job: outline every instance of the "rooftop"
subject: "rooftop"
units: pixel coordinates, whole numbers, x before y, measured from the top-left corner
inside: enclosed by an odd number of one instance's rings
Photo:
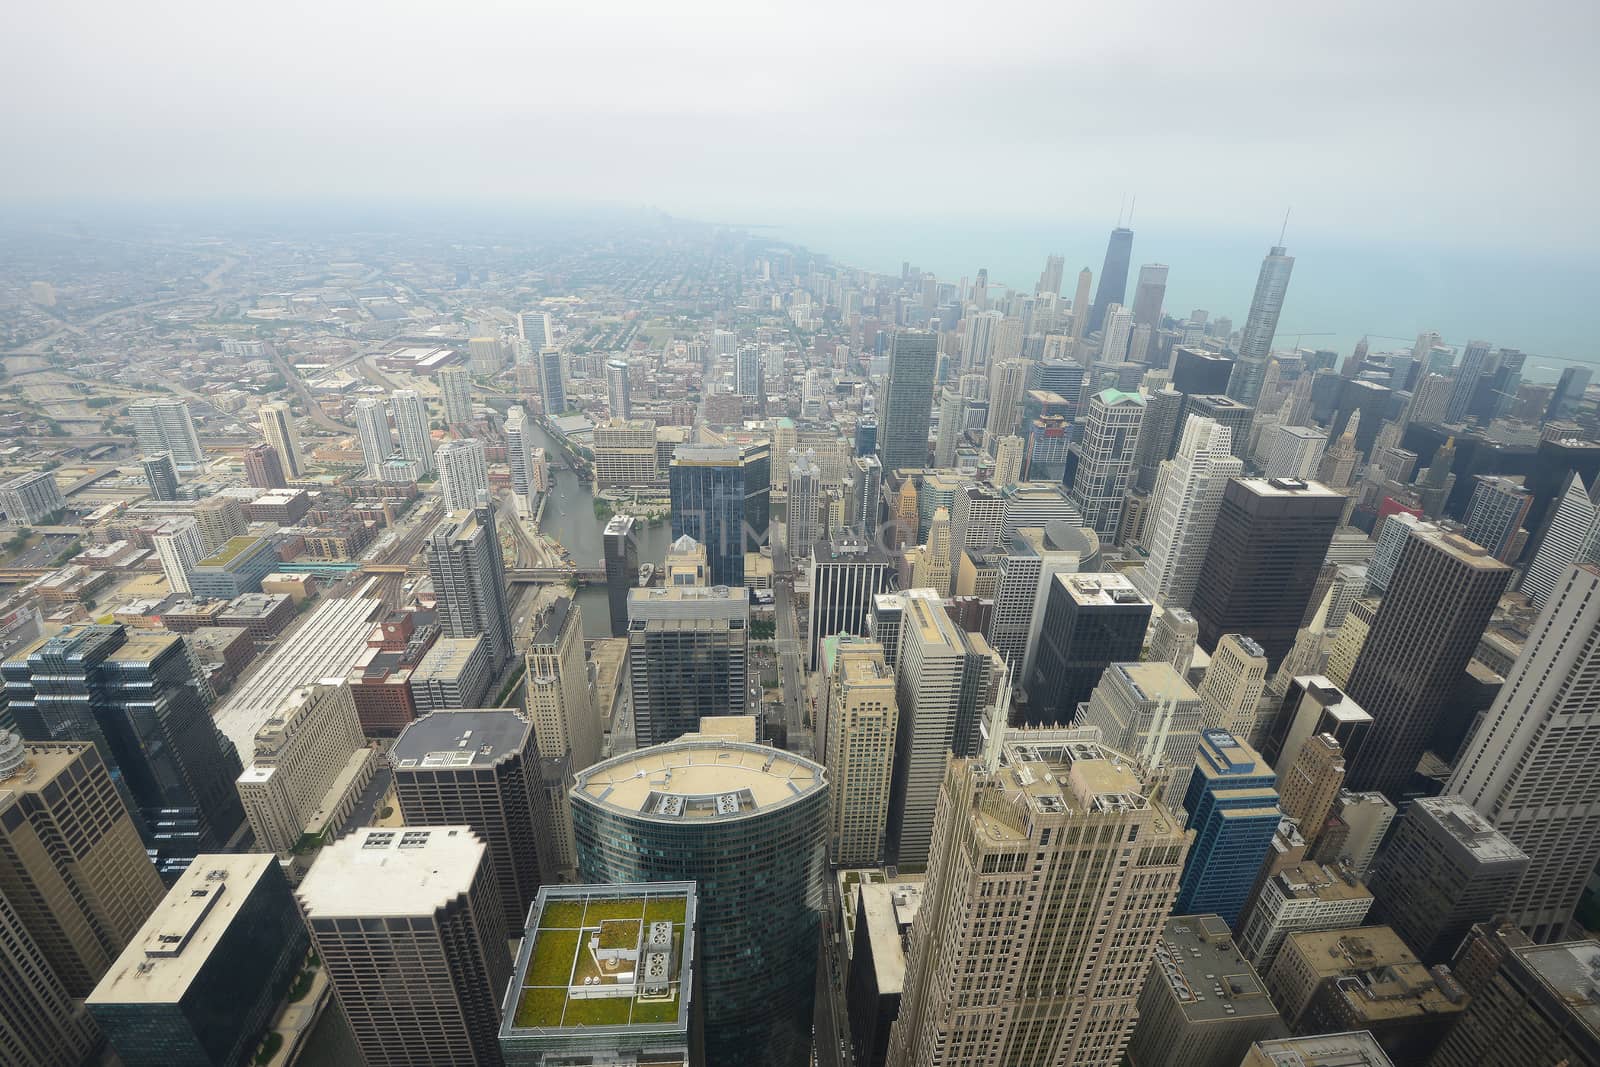
[[[1394,1067],[1393,1063],[1371,1032],[1362,1031],[1279,1039],[1257,1042],[1240,1067],[1271,1065],[1275,1067]]]
[[[1129,579],[1118,573],[1105,572],[1101,573],[1079,574],[1058,572],[1055,578],[1078,605],[1089,606],[1150,605],[1150,601],[1137,591]]]
[[[180,999],[238,914],[242,905],[277,857],[267,853],[198,856],[182,874],[88,997],[88,1003],[174,1003]]]
[[[290,599],[288,594],[256,593],[245,593],[229,601],[224,614],[230,617],[245,618],[268,618]]]
[[[1457,983],[1445,971],[1438,977],[1422,964],[1398,935],[1387,925],[1290,934],[1283,948],[1320,980],[1339,979],[1336,994],[1344,998],[1353,1015],[1370,1022],[1399,1019],[1420,1015],[1444,1015],[1464,1010],[1467,999]]]
[[[573,792],[590,802],[628,816],[673,821],[685,819],[727,821],[782,807],[827,786],[821,765],[776,748],[712,739],[675,741],[622,754],[579,772]]]
[[[1355,875],[1343,867],[1327,866],[1313,861],[1306,861],[1285,868],[1276,875],[1275,880],[1289,899],[1302,900],[1314,898],[1324,901],[1337,901],[1370,898],[1371,894]]]
[[[1456,795],[1419,798],[1413,802],[1417,810],[1423,811],[1474,859],[1481,863],[1520,862],[1528,858],[1524,852],[1473,808]]]
[[[1591,1032],[1600,1036],[1600,994],[1597,990],[1597,978],[1600,974],[1600,944],[1590,940],[1534,946],[1514,950],[1526,965]]]
[[[686,1032],[689,1019],[687,990],[691,990],[696,898],[692,881],[590,886],[545,886],[530,910],[528,929],[519,947],[501,1026],[502,1038],[532,1031],[543,1034],[562,1029],[628,1028],[625,1032]]]
[[[229,539],[214,554],[199,561],[196,566],[215,567],[224,567],[257,545],[266,543],[264,538],[252,536],[237,536]]]
[[[485,638],[481,635],[463,638],[441,637],[437,639],[413,672],[413,679],[420,681],[431,679],[451,679],[459,676],[467,663],[484,646]]]
[[[549,606],[535,617],[531,641],[532,645],[551,646],[557,642],[565,628],[573,606],[572,598],[558,596]]]
[[[1155,964],[1169,986],[1186,1019],[1192,1022],[1213,1022],[1239,1018],[1273,1017],[1278,1014],[1261,980],[1234,943],[1228,926],[1218,915],[1206,915],[1170,917],[1155,951]]]
[[[488,851],[483,841],[466,826],[362,828],[323,849],[296,893],[307,919],[338,917],[429,917],[467,892]],[[382,893],[374,893],[373,886],[382,885]]]
[[[858,888],[862,910],[865,915],[867,932],[879,995],[903,992],[906,960],[896,912],[896,897],[901,890],[891,885],[861,883]]]
[[[1460,534],[1448,532],[1438,528],[1426,528],[1420,526],[1412,529],[1410,536],[1425,541],[1446,552],[1458,561],[1469,565],[1475,569],[1484,571],[1507,570],[1507,565],[1495,558],[1488,550]]]
[[[1342,495],[1315,481],[1287,478],[1242,478],[1233,480],[1254,495],[1265,497],[1319,497],[1343,499]]]
[[[1198,701],[1199,696],[1183,677],[1169,664],[1164,661],[1113,663],[1110,668],[1126,677],[1135,696],[1143,700],[1156,701],[1176,700],[1181,701]]]
[[[531,728],[530,722],[512,709],[434,711],[407,725],[390,750],[390,761],[398,770],[435,767],[486,766],[527,747]]]

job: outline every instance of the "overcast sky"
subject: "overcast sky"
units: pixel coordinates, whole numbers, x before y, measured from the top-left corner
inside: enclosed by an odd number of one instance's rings
[[[1600,2],[1483,3],[1478,0],[1236,0],[1232,2],[796,3],[392,2],[55,2],[11,5],[3,24],[0,198],[343,198],[457,201],[611,201],[652,205],[682,215],[752,222],[889,213],[1108,221],[1125,192],[1137,193],[1141,222],[1258,229],[1292,203],[1297,225],[1333,232],[1524,247],[1586,247],[1600,237],[1594,198]]]

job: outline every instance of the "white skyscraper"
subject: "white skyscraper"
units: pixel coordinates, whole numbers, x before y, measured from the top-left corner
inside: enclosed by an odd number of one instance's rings
[[[606,362],[606,377],[608,405],[612,418],[628,419],[631,407],[628,364],[622,359],[611,359]]]
[[[1196,587],[1228,481],[1243,474],[1243,462],[1231,454],[1231,429],[1211,419],[1189,415],[1174,459],[1162,461],[1150,502],[1154,513],[1146,543],[1150,559],[1130,577],[1141,590],[1165,607],[1187,608]]]
[[[425,402],[416,391],[407,389],[394,392],[391,398],[391,406],[399,441],[399,450],[404,458],[417,463],[420,470],[425,473],[433,471],[433,445],[431,436],[428,411]]]
[[[1263,477],[1309,480],[1314,478],[1320,466],[1327,443],[1327,435],[1313,428],[1297,425],[1278,425],[1266,431],[1273,435],[1267,455]]]
[[[542,458],[540,449],[534,444],[535,436],[525,411],[520,405],[512,405],[508,410],[505,426],[508,465],[513,489],[517,496],[519,508],[531,513],[535,505],[540,487],[539,464]]]
[[[1127,358],[1132,331],[1132,309],[1113,304],[1106,311],[1099,361],[1109,363],[1123,362]]]
[[[544,312],[523,312],[518,315],[519,337],[524,340],[536,350],[553,345],[554,342],[549,315]]]
[[[1078,465],[1074,477],[1071,496],[1083,513],[1083,524],[1092,528],[1105,541],[1115,540],[1120,525],[1124,501],[1133,471],[1133,463],[1145,409],[1144,397],[1107,388],[1090,398]]]
[[[986,311],[966,317],[964,323],[966,330],[962,360],[962,366],[969,371],[981,371],[986,368],[995,342],[995,335],[1004,316],[999,312]]]
[[[1240,337],[1239,352],[1241,359],[1265,361],[1270,353],[1276,329],[1294,265],[1294,258],[1288,255],[1285,246],[1273,246],[1263,261],[1245,325]]]
[[[1538,942],[1563,939],[1589,875],[1600,860],[1600,734],[1600,568],[1587,563],[1569,568],[1551,591],[1530,636],[1491,708],[1480,720],[1457,763],[1447,791],[1458,794],[1528,855],[1531,863],[1508,907],[1509,917]]]
[[[355,418],[358,438],[368,478],[378,478],[384,462],[388,459],[393,449],[386,408],[382,400],[374,397],[363,397],[355,403]]]
[[[193,519],[184,519],[172,524],[162,532],[154,534],[151,539],[165,576],[173,591],[183,593],[190,593],[189,575],[199,561],[207,555],[197,522]]]
[[[440,487],[445,507],[451,511],[475,508],[480,492],[487,493],[489,488],[486,454],[483,442],[474,439],[447,442],[439,447],[433,457],[439,473]]]
[[[457,366],[443,368],[438,376],[443,402],[445,421],[452,425],[464,426],[470,424],[472,407],[471,378],[468,368]]]
[[[204,465],[204,456],[187,403],[176,398],[153,398],[137,401],[128,407],[141,453],[146,457],[167,451],[179,470],[194,470]]]
[[[1597,524],[1597,510],[1590,500],[1581,477],[1573,471],[1560,499],[1544,537],[1522,580],[1521,589],[1536,607],[1543,608],[1557,582],[1564,577],[1569,567],[1580,560],[1580,553]]]
[[[305,466],[295,422],[289,404],[279,401],[262,404],[258,410],[262,433],[267,443],[277,452],[285,475],[291,480],[303,477]]]
[[[787,487],[787,508],[786,521],[787,543],[791,557],[809,557],[812,553],[812,546],[819,535],[818,509],[822,475],[820,467],[815,463],[815,451],[808,449],[805,454],[794,458],[790,466]]]

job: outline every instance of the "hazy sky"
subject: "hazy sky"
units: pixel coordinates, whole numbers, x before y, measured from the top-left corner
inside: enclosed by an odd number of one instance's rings
[[[1108,221],[1125,191],[1137,194],[1142,225],[1261,228],[1292,203],[1297,225],[1323,231],[1529,247],[1586,247],[1600,238],[1594,195],[1600,6],[1592,0],[1508,4],[1455,0],[1030,3],[651,3],[429,2],[60,2],[10,5],[5,22],[0,198],[340,198],[471,201],[623,201],[711,219],[762,222],[875,213]]]

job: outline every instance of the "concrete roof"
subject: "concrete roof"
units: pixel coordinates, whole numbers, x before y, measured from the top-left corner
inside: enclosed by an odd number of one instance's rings
[[[323,849],[296,893],[308,918],[397,916],[429,916],[468,891],[488,848],[467,826],[363,828]]]
[[[728,821],[779,808],[826,787],[824,768],[812,761],[776,748],[714,739],[679,740],[638,750],[606,760],[578,773],[573,795],[618,813],[671,820]]]

